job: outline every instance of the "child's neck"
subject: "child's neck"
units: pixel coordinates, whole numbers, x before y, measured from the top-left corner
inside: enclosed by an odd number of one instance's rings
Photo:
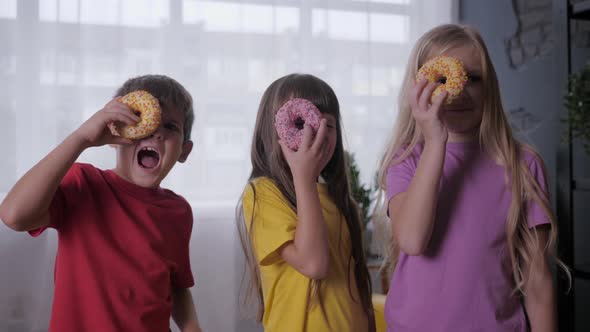
[[[474,132],[456,133],[448,132],[448,142],[452,143],[456,143],[473,142],[478,140],[479,138],[479,132],[477,131],[472,131]]]

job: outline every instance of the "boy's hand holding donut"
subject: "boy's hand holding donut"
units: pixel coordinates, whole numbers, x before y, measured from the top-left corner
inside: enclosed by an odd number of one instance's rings
[[[313,130],[309,124],[304,125],[302,142],[298,150],[294,151],[288,147],[286,143],[281,140],[279,140],[283,154],[291,170],[294,181],[312,181],[315,183],[321,172],[330,160],[327,132],[327,119],[323,118],[320,123],[319,128],[314,138]]]
[[[442,120],[441,106],[447,95],[447,91],[442,91],[439,95],[435,97],[432,105],[430,102],[433,91],[437,88],[437,83],[429,82],[425,79],[421,79],[410,88],[408,96],[413,116],[424,137],[426,143],[434,142],[439,143],[446,144],[448,137],[448,132]]]
[[[81,140],[86,147],[99,146],[110,144],[131,144],[132,140],[113,135],[109,126],[114,123],[120,123],[130,125],[137,123],[139,121],[139,117],[132,113],[128,106],[120,102],[120,97],[112,100],[80,126],[73,134]]]

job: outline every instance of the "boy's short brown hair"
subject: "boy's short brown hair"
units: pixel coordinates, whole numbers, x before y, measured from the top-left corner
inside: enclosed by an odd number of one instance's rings
[[[144,75],[128,79],[116,92],[116,96],[123,96],[131,92],[138,90],[144,90],[148,92],[158,99],[163,111],[176,109],[184,115],[184,141],[190,140],[194,118],[193,101],[189,92],[177,81],[165,75]]]

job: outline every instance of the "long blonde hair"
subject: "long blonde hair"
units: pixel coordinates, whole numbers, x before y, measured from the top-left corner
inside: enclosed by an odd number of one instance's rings
[[[484,150],[506,169],[506,179],[510,179],[512,199],[508,214],[506,228],[507,244],[516,292],[523,294],[523,286],[529,278],[528,269],[534,263],[534,253],[541,249],[546,251],[565,271],[569,278],[567,267],[556,257],[555,248],[557,236],[557,227],[554,215],[551,209],[547,192],[543,188],[547,188],[547,183],[539,184],[533,176],[523,155],[525,150],[531,153],[545,171],[542,160],[532,148],[517,141],[513,135],[502,105],[497,76],[483,40],[476,30],[468,26],[452,24],[445,24],[432,29],[423,35],[417,42],[410,56],[399,97],[399,112],[392,135],[388,141],[379,169],[378,180],[382,193],[386,187],[386,174],[389,167],[402,161],[410,154],[415,145],[423,141],[423,136],[411,114],[411,109],[406,96],[418,70],[429,58],[452,49],[468,45],[474,47],[480,56],[484,99],[482,120],[479,130],[479,141]],[[527,204],[531,199],[540,206],[549,219],[551,226],[547,248],[538,248],[537,231],[529,228],[527,222]],[[380,226],[388,232],[388,243],[384,251],[389,266],[393,271],[399,255],[399,247],[395,242],[391,226]],[[384,217],[388,203],[382,200],[377,214]],[[388,220],[382,217],[382,221]]]
[[[256,178],[265,177],[271,180],[277,187],[291,209],[296,213],[297,209],[295,192],[292,175],[280,148],[274,122],[276,111],[289,99],[298,97],[309,100],[317,106],[320,112],[333,115],[336,119],[337,142],[334,154],[322,172],[322,178],[326,181],[329,194],[345,220],[350,234],[351,250],[348,260],[349,269],[354,263],[354,276],[360,299],[355,299],[352,295],[352,283],[347,273],[349,294],[354,301],[359,301],[367,315],[370,332],[375,331],[374,313],[372,303],[372,286],[364,255],[360,217],[356,202],[352,199],[343,145],[339,104],[335,93],[329,85],[317,77],[306,74],[291,74],[278,79],[271,84],[264,93],[260,103],[255,126],[251,152],[252,169],[248,182],[254,194],[254,204],[256,204],[256,189],[253,182]],[[241,198],[236,209],[236,219],[242,248],[246,257],[246,268],[249,272],[250,284],[244,295],[243,304],[247,306],[249,297],[255,297],[257,301],[257,322],[261,321],[264,314],[264,306],[259,267],[253,249],[252,237],[254,224],[254,206],[252,210],[252,217],[247,228]],[[314,280],[312,284],[312,299],[317,299],[321,306],[319,295],[320,281]]]

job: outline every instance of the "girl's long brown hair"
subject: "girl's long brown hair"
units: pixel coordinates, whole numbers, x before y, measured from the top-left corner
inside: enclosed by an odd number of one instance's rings
[[[360,298],[360,303],[367,316],[369,324],[369,331],[375,331],[374,313],[372,303],[372,286],[364,255],[360,217],[356,202],[352,199],[343,145],[340,111],[337,97],[329,85],[317,77],[306,74],[290,74],[273,82],[264,93],[260,103],[255,126],[251,152],[252,169],[248,182],[256,196],[255,188],[252,182],[256,178],[265,177],[271,180],[278,188],[291,209],[296,213],[297,209],[295,191],[291,172],[281,150],[274,125],[275,114],[286,101],[293,98],[304,98],[314,103],[322,113],[333,115],[337,120],[337,140],[334,154],[321,174],[327,185],[330,196],[346,221],[350,236],[351,248],[348,265],[354,264],[354,276]],[[246,259],[246,267],[249,271],[250,281],[243,304],[247,303],[249,298],[253,296],[257,299],[258,305],[257,322],[263,321],[264,309],[259,267],[252,246],[251,236],[255,221],[252,215],[250,225],[246,226],[241,198],[235,211],[240,239]],[[314,298],[318,299],[320,304],[319,292],[320,282],[314,280],[312,284]],[[350,275],[347,275],[350,296],[357,301],[353,296]]]
[[[410,56],[399,98],[399,112],[395,127],[380,164],[379,173],[379,182],[382,192],[386,187],[386,174],[389,167],[404,160],[411,152],[415,145],[423,141],[423,137],[411,114],[411,109],[406,96],[419,68],[430,58],[454,48],[465,46],[472,46],[477,50],[480,58],[484,96],[483,116],[479,131],[479,140],[481,145],[497,162],[505,167],[512,195],[506,226],[507,244],[516,292],[523,294],[523,287],[530,276],[531,266],[537,263],[535,253],[541,250],[553,259],[555,263],[563,269],[569,278],[570,274],[567,268],[556,255],[555,247],[557,236],[557,226],[550,205],[546,183],[538,183],[530,171],[528,163],[523,154],[528,150],[544,169],[541,159],[532,148],[517,141],[514,137],[502,105],[498,80],[488,52],[482,38],[476,30],[468,26],[453,24],[445,24],[437,27],[429,31],[418,40]],[[549,219],[551,227],[548,242],[546,248],[538,248],[537,230],[528,228],[527,217],[527,203],[533,201],[539,205]],[[391,233],[391,227],[382,227],[389,232],[389,247],[385,250],[391,269],[395,266],[399,253],[399,248]],[[378,215],[384,216],[388,202],[383,202]],[[393,157],[403,148],[403,153],[397,158]]]

